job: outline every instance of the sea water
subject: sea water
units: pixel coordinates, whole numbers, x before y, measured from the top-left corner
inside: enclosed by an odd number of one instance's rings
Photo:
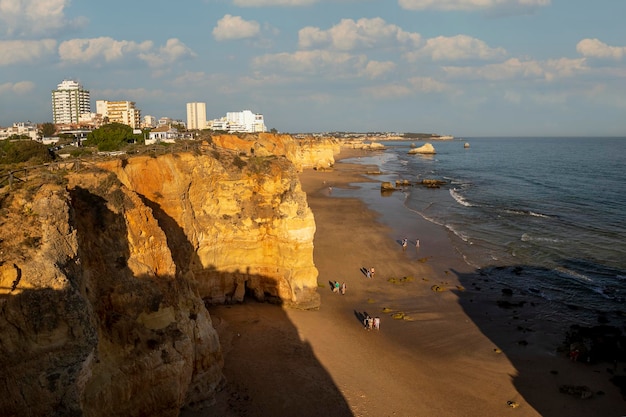
[[[568,311],[578,321],[591,322],[604,313],[622,320],[626,312],[626,138],[538,138],[470,138],[431,142],[437,151],[435,155],[407,154],[412,147],[424,145],[419,141],[395,141],[383,142],[387,150],[374,152],[367,157],[346,161],[377,165],[383,175],[371,176],[373,183],[406,179],[414,184],[424,179],[438,179],[446,182],[441,188],[433,189],[417,186],[404,187],[390,198],[401,199],[408,213],[414,213],[448,230],[451,242],[467,263],[504,286],[541,298],[553,304],[555,315]],[[375,187],[362,186],[354,195],[358,197],[377,198]]]

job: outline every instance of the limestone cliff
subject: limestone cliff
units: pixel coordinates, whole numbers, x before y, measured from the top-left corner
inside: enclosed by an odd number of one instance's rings
[[[164,231],[176,265],[176,274],[193,281],[201,297],[210,302],[230,301],[235,296],[238,288],[260,300],[272,300],[306,308],[316,308],[319,302],[317,291],[317,271],[313,263],[313,238],[315,230],[314,218],[307,204],[294,167],[287,159],[273,156],[241,157],[215,151],[212,155],[183,153],[153,157],[145,156],[100,163],[99,167],[114,174],[128,189],[138,194],[150,208],[159,225]],[[143,261],[129,262],[130,267],[138,271],[149,269]],[[76,181],[85,181],[83,174]]]
[[[0,193],[0,360],[0,408],[3,416],[85,415],[90,416],[177,416],[181,407],[195,407],[211,400],[222,379],[221,347],[204,302],[239,302],[246,296],[303,308],[318,307],[317,271],[313,263],[314,220],[296,174],[307,163],[293,164],[287,156],[277,156],[258,151],[271,145],[263,145],[253,144],[254,154],[207,145],[190,152],[131,157],[94,162],[77,172],[39,173],[9,192]],[[296,159],[302,151],[288,139],[274,147]]]
[[[328,168],[334,164],[334,156],[339,154],[341,145],[336,139],[329,138],[309,137],[303,138],[296,141],[290,135],[266,133],[245,136],[225,135],[212,136],[212,140],[218,147],[237,151],[250,156],[283,156],[293,163],[297,170],[305,168]]]
[[[3,197],[3,208],[7,215],[2,225],[2,264],[0,270],[0,407],[3,416],[86,415],[90,416],[135,415],[176,416],[183,405],[199,405],[210,400],[221,379],[222,356],[218,339],[204,304],[191,283],[177,277],[171,255],[167,248],[166,237],[146,205],[136,193],[122,187],[108,175],[93,174],[100,186],[94,189],[78,186],[68,189],[59,185],[30,183],[31,189],[14,191]],[[145,265],[144,271],[133,267],[138,264]]]

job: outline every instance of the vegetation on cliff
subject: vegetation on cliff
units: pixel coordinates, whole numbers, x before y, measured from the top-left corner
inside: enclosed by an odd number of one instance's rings
[[[84,143],[85,146],[96,146],[99,151],[113,151],[118,150],[127,145],[137,140],[142,140],[142,135],[137,135],[133,134],[133,129],[127,125],[119,123],[110,123],[104,125],[101,127],[92,131],[88,134],[87,139]]]
[[[29,139],[16,141],[8,140],[4,140],[0,141],[0,165],[6,165],[23,163],[38,164],[52,161],[54,158],[54,154],[49,151],[48,147],[38,142]]]

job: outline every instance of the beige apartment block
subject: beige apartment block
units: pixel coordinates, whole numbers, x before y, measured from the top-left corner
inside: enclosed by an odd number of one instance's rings
[[[135,107],[135,102],[127,101],[118,101],[96,100],[96,113],[100,114],[104,118],[110,123],[119,123],[127,125],[135,129],[141,128],[141,111]]]

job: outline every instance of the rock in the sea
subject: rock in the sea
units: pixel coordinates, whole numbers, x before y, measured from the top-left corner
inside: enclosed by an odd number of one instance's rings
[[[446,184],[446,181],[434,179],[422,179],[421,184],[429,188],[440,188],[441,186]]]
[[[580,385],[560,385],[559,388],[559,392],[573,396],[579,398],[584,399],[593,398],[593,392],[588,386]]]
[[[396,186],[392,183],[387,181],[381,183],[381,191],[393,191],[397,190]]]
[[[409,150],[408,154],[436,154],[435,148],[434,148],[432,144],[428,143],[427,143],[423,145],[423,146]]]

